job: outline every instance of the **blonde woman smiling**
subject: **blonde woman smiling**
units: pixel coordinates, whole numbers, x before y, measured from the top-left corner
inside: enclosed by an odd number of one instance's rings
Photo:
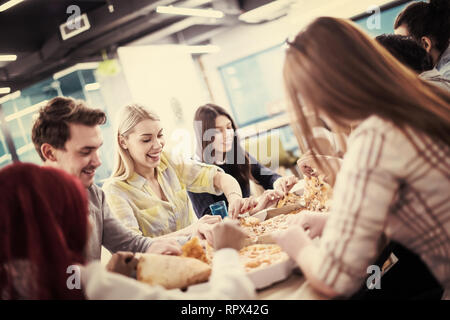
[[[197,161],[193,161],[171,159],[168,154],[163,152],[165,140],[159,117],[155,114],[138,105],[129,105],[122,110],[116,136],[118,153],[115,168],[110,179],[106,181],[103,187],[108,204],[115,215],[129,228],[145,236],[153,237],[160,236],[183,236],[198,235],[202,238],[207,238],[212,225],[220,221],[220,216],[206,216],[198,220],[187,195],[187,191],[196,192],[206,192],[218,195],[224,193],[229,203],[229,214],[243,213],[252,209],[256,206],[256,201],[252,198],[243,198],[239,184],[235,179],[216,166],[203,164]]]

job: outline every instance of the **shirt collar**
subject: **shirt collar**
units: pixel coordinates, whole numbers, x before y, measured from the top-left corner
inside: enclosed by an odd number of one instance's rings
[[[145,178],[138,174],[139,173],[134,172],[131,177],[127,179],[127,182],[131,185],[141,190],[147,181]]]
[[[135,172],[134,172],[131,177],[127,179],[127,182],[131,185],[137,188],[142,189],[147,181],[147,179]],[[162,154],[161,159],[161,161],[157,168],[158,173],[159,172],[164,172],[168,167],[167,160],[164,154]]]
[[[157,168],[158,171],[161,172],[165,171],[168,167],[168,161],[164,153],[161,153],[161,159],[160,163]]]
[[[435,68],[432,69],[427,71],[422,72],[419,76],[421,78],[426,80],[435,77],[442,77],[442,74]]]
[[[448,63],[450,63],[450,44],[441,56],[440,59],[437,64],[436,67],[437,70],[439,70],[443,67]]]

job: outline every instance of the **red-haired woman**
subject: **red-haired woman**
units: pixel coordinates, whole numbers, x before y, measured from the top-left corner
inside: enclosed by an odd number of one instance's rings
[[[68,276],[67,270],[71,266],[83,264],[85,260],[83,253],[87,242],[89,230],[88,221],[88,206],[86,190],[77,179],[57,169],[40,167],[32,164],[15,164],[4,168],[0,172],[0,299],[83,299],[85,294],[80,290],[69,290],[66,283]]]
[[[121,252],[114,254],[106,268],[98,261],[92,262],[85,266],[84,253],[90,229],[88,219],[88,203],[86,190],[78,179],[58,169],[21,163],[8,166],[0,170],[0,300],[21,299],[187,299],[241,299],[252,298],[254,294],[254,286],[247,277],[235,249],[239,250],[246,235],[231,222],[223,222],[212,230],[213,245],[218,250],[214,258],[213,272],[210,279],[211,289],[201,294],[193,294],[167,291],[160,287],[152,287],[125,276],[131,274],[136,266],[137,261],[130,252]]]
[[[278,234],[277,241],[296,261],[313,287],[328,296],[350,296],[360,288],[380,250],[380,245],[384,237],[401,244],[419,257],[444,289],[444,298],[450,298],[450,93],[419,79],[414,72],[402,65],[388,52],[350,21],[324,17],[317,19],[296,36],[287,49],[284,71],[284,78],[292,112],[311,150],[316,151],[311,130],[303,112],[313,112],[326,121],[330,128],[338,132],[350,126],[354,128],[347,141],[347,150],[335,183],[330,214],[303,213],[291,219],[298,225]],[[311,229],[310,235],[321,235],[320,248],[315,248],[305,230]]]

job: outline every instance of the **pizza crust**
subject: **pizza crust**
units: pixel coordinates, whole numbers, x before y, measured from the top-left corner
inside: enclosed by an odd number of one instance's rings
[[[156,254],[142,254],[137,267],[137,280],[152,285],[160,285],[166,288],[166,289],[185,288],[191,285],[208,281],[211,271],[211,267],[207,264],[197,259],[193,258]]]
[[[181,248],[182,252],[181,256],[186,257],[194,258],[199,260],[210,265],[213,262],[208,257],[198,238],[199,237],[192,237],[191,239],[184,244]]]

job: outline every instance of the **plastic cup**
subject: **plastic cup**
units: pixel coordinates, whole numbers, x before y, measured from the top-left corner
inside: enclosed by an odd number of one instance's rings
[[[227,207],[225,201],[222,200],[222,201],[217,202],[212,204],[209,206],[211,210],[212,215],[219,215],[223,218],[226,218],[224,217],[228,216]]]

